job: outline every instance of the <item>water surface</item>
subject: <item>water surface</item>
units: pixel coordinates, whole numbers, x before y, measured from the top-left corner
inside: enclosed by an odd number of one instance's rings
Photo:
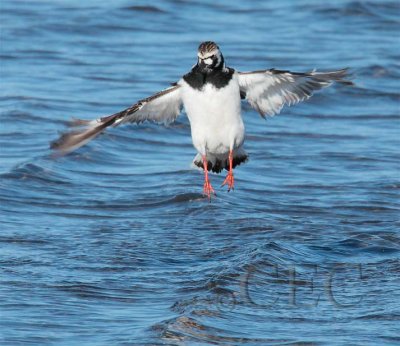
[[[1,83],[0,192],[2,224],[0,235],[0,344],[5,345],[76,345],[306,345],[391,345],[400,343],[399,178],[399,6],[397,1],[190,1],[154,1],[150,3],[131,1],[1,1]],[[236,170],[236,190],[231,194],[220,188],[211,204],[202,195],[203,174],[190,166],[195,153],[191,143],[189,123],[184,115],[167,128],[150,124],[130,125],[113,129],[76,152],[55,160],[47,147],[71,116],[87,119],[114,113],[178,80],[195,63],[197,45],[204,40],[217,40],[229,65],[243,71],[271,67],[301,71],[349,67],[355,72],[356,87],[335,86],[315,95],[309,102],[283,110],[282,114],[266,121],[244,104],[244,114],[247,136],[245,145],[251,160]],[[211,175],[214,188],[223,182],[224,175]]]

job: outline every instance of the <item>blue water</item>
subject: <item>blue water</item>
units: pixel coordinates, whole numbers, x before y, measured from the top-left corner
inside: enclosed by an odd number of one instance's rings
[[[400,9],[398,1],[160,1],[77,1],[1,1],[0,173],[1,226],[0,237],[0,345],[391,345],[400,344],[400,235],[399,226],[400,154],[400,82]],[[356,87],[334,86],[315,95],[312,99],[266,121],[244,104],[244,115],[247,134],[245,146],[251,160],[236,169],[236,191],[219,190],[210,204],[202,195],[203,173],[190,166],[194,151],[186,116],[167,128],[151,124],[129,125],[113,129],[76,152],[61,158],[52,158],[48,146],[70,117],[89,119],[114,113],[176,81],[195,64],[197,45],[204,40],[218,41],[228,65],[242,71],[274,67],[299,71],[351,67]],[[224,175],[211,175],[215,188],[223,181]]]

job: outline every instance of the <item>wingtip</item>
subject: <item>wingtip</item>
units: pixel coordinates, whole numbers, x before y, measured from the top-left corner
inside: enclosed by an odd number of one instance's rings
[[[320,72],[315,70],[310,74],[314,76],[315,77],[319,78],[321,77],[329,79],[332,82],[340,83],[341,84],[350,86],[354,86],[356,84],[350,79],[354,79],[354,75],[351,71],[349,67],[346,67],[341,69],[330,71],[324,72]]]
[[[50,143],[50,149],[54,150],[60,155],[64,155],[77,149],[84,145],[96,137],[106,129],[106,128],[114,123],[116,119],[116,115],[108,117],[105,117],[105,120],[93,120],[89,121],[77,119],[72,119],[70,123],[73,127],[77,127],[78,129],[67,132],[61,133],[60,137]]]
[[[346,67],[338,71],[343,73],[343,77],[339,80],[337,80],[338,83],[349,86],[355,86],[355,83],[351,80],[355,78],[355,76],[354,74],[349,67]]]
[[[81,135],[86,131],[71,131],[67,132],[61,132],[59,133],[60,137],[50,142],[49,148],[55,152],[57,156],[61,156],[65,155],[77,148],[79,148],[75,145],[77,145],[73,139],[77,136]]]

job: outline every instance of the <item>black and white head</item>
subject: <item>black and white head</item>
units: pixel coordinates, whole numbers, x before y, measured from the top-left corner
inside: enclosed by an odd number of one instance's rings
[[[215,42],[209,41],[205,41],[200,44],[198,50],[198,62],[197,64],[200,69],[206,72],[210,72],[214,70],[223,69],[224,67],[224,59],[222,54],[218,46]]]

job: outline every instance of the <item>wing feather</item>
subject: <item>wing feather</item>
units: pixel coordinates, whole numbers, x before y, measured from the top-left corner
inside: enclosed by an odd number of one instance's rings
[[[104,131],[108,127],[130,122],[131,123],[141,123],[145,121],[149,121],[167,124],[172,122],[179,116],[182,106],[182,102],[179,84],[174,84],[173,86],[163,90],[147,98],[141,100],[124,110],[114,114],[89,121],[85,120],[75,119],[71,122],[72,130],[63,134],[56,140],[51,143],[50,147],[60,153],[64,154],[75,150],[84,145]]]
[[[262,117],[279,114],[284,105],[290,106],[302,101],[306,100],[312,96],[314,92],[330,85],[334,82],[351,85],[353,83],[345,79],[348,75],[347,69],[325,72],[318,72],[314,70],[306,73],[301,73],[272,69],[268,70],[263,70],[248,72],[239,72],[239,81],[241,96],[246,99],[253,108],[259,112]]]

